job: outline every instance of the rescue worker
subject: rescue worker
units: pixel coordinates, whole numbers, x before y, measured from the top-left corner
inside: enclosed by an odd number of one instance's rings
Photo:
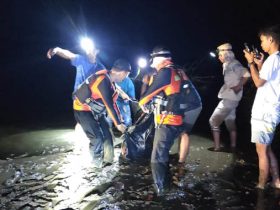
[[[93,160],[94,167],[102,167],[108,163],[112,163],[114,155],[113,142],[113,137],[107,120],[106,119],[106,111],[111,118],[116,128],[124,134],[126,127],[121,121],[120,113],[118,108],[116,102],[118,96],[114,82],[118,82],[123,80],[127,74],[123,69],[128,64],[124,61],[112,67],[111,71],[103,70],[97,72],[86,79],[74,94],[75,99],[74,102],[74,114],[77,121],[82,127],[90,141],[90,150]]]
[[[169,151],[174,141],[183,131],[183,118],[184,110],[180,108],[182,95],[181,87],[183,83],[183,79],[172,62],[171,57],[171,52],[165,47],[158,46],[154,48],[152,55],[151,53],[152,61],[151,67],[156,69],[156,75],[153,75],[148,88],[142,96],[139,102],[140,107],[144,112],[148,113],[147,104],[153,100],[155,109],[154,108],[155,126],[156,124],[151,161],[151,166],[155,189],[159,196],[164,194],[169,188],[171,179],[169,169]]]
[[[185,131],[181,136],[179,140],[179,148],[178,146],[179,155],[178,164],[179,174],[183,174],[184,173],[184,169],[186,158],[189,152],[190,143],[190,139],[189,136],[195,123],[196,123],[198,117],[202,109],[202,103],[201,98],[197,90],[190,79],[183,70],[184,69],[178,69],[186,82],[188,87],[187,99],[186,102],[187,106],[185,110],[183,122],[185,127]],[[145,92],[148,86],[151,77],[153,73],[154,72],[150,72],[149,74],[144,75],[143,80],[143,84],[141,90],[141,95]]]

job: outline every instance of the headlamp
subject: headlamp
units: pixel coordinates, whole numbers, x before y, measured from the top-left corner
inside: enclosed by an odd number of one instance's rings
[[[161,61],[162,59],[167,58],[171,58],[171,52],[168,50],[159,50],[161,51],[156,51],[150,54],[151,58],[149,61],[150,66],[153,68],[154,68],[156,64],[154,63],[157,63]],[[156,62],[153,61],[156,59]]]
[[[147,60],[146,59],[141,57],[141,58],[138,59],[138,66],[141,68],[145,68],[147,65]]]
[[[94,50],[95,48],[95,46],[92,40],[87,37],[83,37],[82,39],[81,37],[80,43],[81,47],[86,53],[87,54],[88,54]]]
[[[167,50],[162,50],[160,51],[151,53],[150,55],[152,58],[159,57],[171,57],[171,52]]]
[[[209,54],[210,56],[214,58],[217,57],[218,54],[217,49],[214,53],[212,50]]]

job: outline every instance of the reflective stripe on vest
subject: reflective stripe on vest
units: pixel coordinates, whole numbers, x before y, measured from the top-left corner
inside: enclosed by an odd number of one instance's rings
[[[73,101],[73,109],[79,111],[91,111],[90,107],[86,104],[81,103],[78,98],[74,98],[76,99]]]
[[[176,125],[178,126],[183,124],[183,117],[181,115],[165,114],[159,114],[161,115],[156,115],[156,124],[161,125]]]

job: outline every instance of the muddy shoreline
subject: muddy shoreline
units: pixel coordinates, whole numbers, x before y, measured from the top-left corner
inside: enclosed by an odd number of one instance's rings
[[[233,154],[228,151],[220,152],[212,152],[207,149],[212,146],[212,142],[209,138],[195,134],[191,136],[192,143],[183,176],[179,178],[176,166],[176,144],[172,149],[170,156],[170,165],[173,176],[171,191],[164,196],[159,197],[154,193],[149,163],[143,163],[139,164],[120,161],[119,156],[120,149],[117,143],[115,150],[116,154],[114,164],[101,169],[92,168],[88,160],[86,139],[77,143],[73,129],[56,129],[51,128],[38,130],[18,129],[16,133],[11,130],[1,137],[1,155],[6,151],[6,157],[1,159],[0,166],[1,175],[0,179],[1,209],[114,209],[238,209],[279,209],[280,193],[269,186],[263,192],[255,189],[257,177],[257,161],[254,151],[245,151],[240,150]],[[12,147],[15,154],[7,154]],[[9,144],[4,143],[9,140]]]

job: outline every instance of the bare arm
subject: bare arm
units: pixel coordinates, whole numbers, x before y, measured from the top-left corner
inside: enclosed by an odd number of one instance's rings
[[[52,48],[48,50],[47,54],[47,58],[51,59],[54,55],[57,55],[65,59],[70,60],[74,59],[77,55],[78,54],[75,54],[68,50],[57,47],[53,48]]]
[[[247,82],[249,77],[242,77],[238,85],[237,85],[233,87],[230,88],[236,93],[236,94],[240,92],[243,88],[243,87],[246,83]]]
[[[128,95],[128,94],[123,91],[119,85],[115,84],[116,88],[116,89],[118,93],[122,98],[122,99],[127,100],[131,100],[131,99]]]
[[[237,94],[241,91],[243,90],[243,86],[247,83],[249,77],[251,76],[247,68],[245,68],[240,64],[238,65],[234,65],[233,68],[234,66],[234,71],[236,70],[237,72],[242,74],[242,76],[240,75],[241,76],[239,82],[236,86],[231,87],[232,90]]]
[[[266,80],[261,79],[259,76],[259,72],[257,68],[256,69],[256,65],[252,64],[250,66],[251,75],[255,85],[257,88],[263,86],[265,84]]]
[[[259,71],[257,68],[258,65],[258,68],[260,68],[262,65],[263,57],[263,53],[260,60],[255,59],[253,53],[249,53],[245,50],[243,51],[246,59],[249,64],[251,75],[252,79],[254,83],[257,88],[263,86],[265,84],[266,80],[261,79],[259,76]],[[256,64],[257,61],[257,67]]]

